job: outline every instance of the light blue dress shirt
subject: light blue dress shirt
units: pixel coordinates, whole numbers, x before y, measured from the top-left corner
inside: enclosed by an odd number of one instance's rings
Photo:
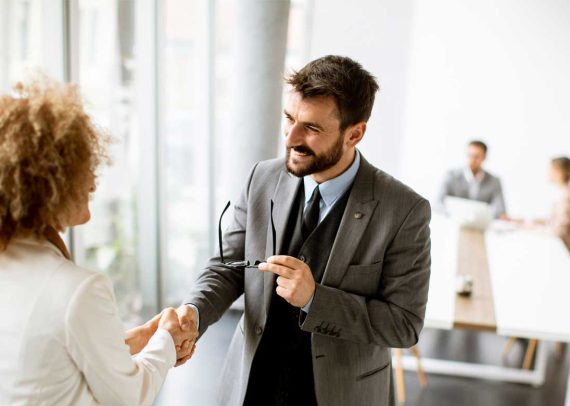
[[[349,168],[340,175],[323,183],[319,184],[309,175],[303,178],[304,185],[305,203],[304,210],[310,204],[314,189],[318,186],[321,196],[319,216],[319,222],[321,222],[331,210],[335,202],[349,189],[353,182],[360,166],[360,153],[356,149],[355,159]],[[314,294],[302,310],[308,313],[314,297]]]
[[[304,209],[306,209],[310,203],[314,190],[318,185],[319,187],[321,198],[320,204],[319,221],[320,223],[330,211],[337,200],[346,192],[353,182],[360,166],[360,154],[358,150],[356,150],[355,159],[349,168],[340,175],[323,183],[319,184],[309,175],[303,178],[304,185],[305,203]]]

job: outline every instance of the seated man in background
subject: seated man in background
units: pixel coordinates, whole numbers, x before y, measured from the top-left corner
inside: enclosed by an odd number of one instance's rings
[[[504,199],[501,184],[499,178],[482,169],[482,164],[486,158],[488,147],[483,141],[473,140],[468,145],[468,158],[467,167],[449,171],[446,176],[438,196],[438,201],[442,207],[446,196],[450,196],[485,202],[490,205],[496,218],[507,218]]]

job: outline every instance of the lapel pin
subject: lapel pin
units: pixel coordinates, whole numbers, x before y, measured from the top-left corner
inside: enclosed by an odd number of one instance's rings
[[[363,213],[359,212],[355,212],[354,214],[354,218],[357,219],[361,219],[363,217]]]

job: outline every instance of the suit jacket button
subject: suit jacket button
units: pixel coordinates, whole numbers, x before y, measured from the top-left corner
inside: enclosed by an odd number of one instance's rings
[[[304,255],[300,255],[299,259],[303,262],[306,262],[306,259]]]
[[[257,325],[255,328],[255,333],[258,335],[262,335],[263,331],[263,330],[261,326]]]

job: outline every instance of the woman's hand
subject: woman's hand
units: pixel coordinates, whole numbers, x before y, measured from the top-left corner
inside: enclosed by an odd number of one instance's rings
[[[126,335],[125,342],[129,347],[131,355],[137,354],[139,352],[145,347],[152,336],[156,332],[160,320],[163,312],[161,312],[143,325],[127,330]]]

